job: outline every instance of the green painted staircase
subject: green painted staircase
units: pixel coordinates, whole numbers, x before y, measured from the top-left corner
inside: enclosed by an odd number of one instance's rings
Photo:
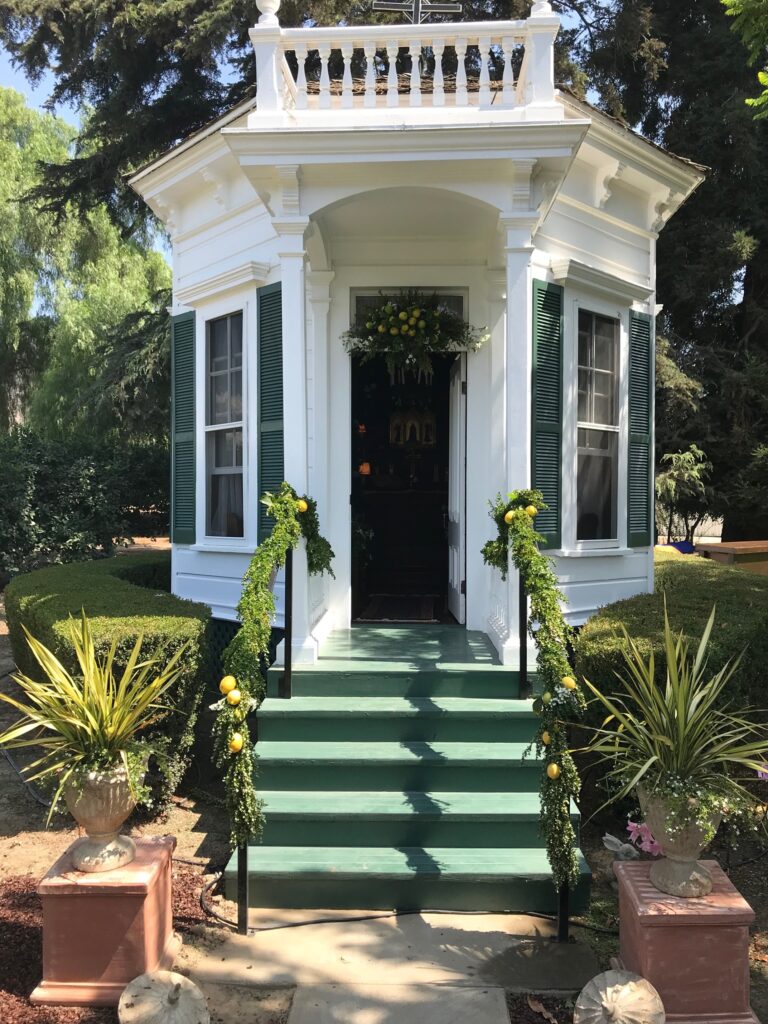
[[[360,626],[328,637],[317,665],[294,668],[292,699],[277,698],[278,669],[269,671],[268,695],[257,714],[259,768],[258,789],[264,801],[266,822],[262,843],[249,848],[249,904],[262,907],[444,909],[554,912],[556,899],[539,832],[540,761],[524,754],[536,727],[530,700],[518,700],[516,675],[501,666],[487,636],[452,626]],[[573,901],[574,912],[586,905],[590,872],[582,857],[581,880]],[[233,856],[224,874],[227,897],[236,898],[236,860]]]

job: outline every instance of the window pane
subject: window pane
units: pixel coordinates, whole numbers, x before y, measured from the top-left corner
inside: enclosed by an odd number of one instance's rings
[[[209,477],[209,501],[208,536],[243,537],[243,477],[241,472],[231,474],[214,474]]]
[[[594,364],[596,368],[611,371],[615,371],[615,364],[617,333],[617,321],[608,318],[595,316],[595,327]]]
[[[588,399],[589,381],[590,375],[589,371],[580,367],[578,371],[578,411],[577,416],[579,421],[586,421],[590,420],[590,412],[588,404]]]
[[[234,431],[218,431],[213,433],[214,441],[214,458],[213,467],[218,468],[234,467]]]
[[[225,423],[230,421],[229,382],[229,373],[223,373],[210,378],[209,423]]]
[[[231,373],[230,416],[230,422],[237,422],[242,420],[242,370],[236,370]]]
[[[243,430],[236,430],[233,432],[234,436],[234,466],[243,466]]]
[[[598,540],[617,539],[617,434],[613,432],[578,428],[577,522],[577,540]]]
[[[616,425],[616,395],[615,378],[612,374],[595,370],[591,375],[593,383],[593,403],[590,421],[608,425]]]
[[[210,322],[209,333],[209,354],[210,362],[209,368],[211,373],[227,370],[229,361],[228,354],[227,327],[227,318]]]
[[[230,317],[231,325],[231,363],[232,367],[240,367],[242,364],[242,314],[237,314]]]

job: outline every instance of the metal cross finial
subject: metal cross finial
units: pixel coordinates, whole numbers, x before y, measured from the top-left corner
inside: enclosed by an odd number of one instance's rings
[[[443,2],[443,0],[373,0],[372,9],[380,11],[394,11],[403,13],[408,21],[413,24],[421,24],[432,14],[462,13],[462,4],[458,2]]]

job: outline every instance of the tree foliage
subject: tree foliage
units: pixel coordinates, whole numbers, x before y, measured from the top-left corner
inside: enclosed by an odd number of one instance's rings
[[[768,118],[768,6],[764,0],[722,0],[728,14],[734,18],[734,28],[748,49],[753,64],[763,63],[763,68],[757,74],[758,82],[764,89],[758,97],[746,99],[747,105],[756,108],[756,118]]]

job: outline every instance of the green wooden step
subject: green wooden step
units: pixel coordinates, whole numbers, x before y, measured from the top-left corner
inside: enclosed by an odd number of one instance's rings
[[[264,741],[257,744],[257,789],[262,790],[325,790],[452,791],[528,792],[538,789],[540,763],[532,754],[524,759],[527,743],[403,742],[296,742]]]
[[[539,826],[540,806],[538,793],[396,792],[371,792],[323,793],[312,791],[271,791],[258,794],[263,801],[266,820],[262,843],[271,846],[369,846],[414,847],[418,846],[457,847],[538,847],[542,843]],[[573,826],[578,828],[578,810],[572,805]]]
[[[457,697],[368,697],[316,697],[295,697],[289,700],[267,698],[258,710],[258,736],[261,741],[291,740],[356,741],[402,741],[406,740],[484,742],[529,742],[536,733],[536,720],[531,701]]]
[[[249,904],[256,907],[386,909],[414,910],[431,909],[454,909],[507,912],[555,912],[557,899],[544,849],[451,848],[435,847],[279,847],[257,846],[249,848]],[[572,900],[572,913],[580,913],[586,906],[590,873],[585,861],[580,857],[580,882]],[[224,873],[226,898],[236,899],[236,857],[232,857]]]
[[[321,658],[315,665],[295,667],[292,676],[292,697],[326,696],[331,697],[471,697],[505,699],[516,699],[519,694],[518,673],[502,666],[448,664],[437,666],[416,667],[410,662],[336,662]],[[282,668],[275,666],[269,670],[267,681],[267,693],[269,697],[278,697]]]

